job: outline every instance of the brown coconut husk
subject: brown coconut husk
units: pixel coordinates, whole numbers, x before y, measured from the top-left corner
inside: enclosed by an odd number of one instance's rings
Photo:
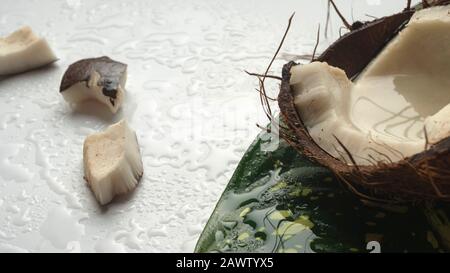
[[[359,166],[355,164],[352,156],[337,138],[337,140],[352,162],[344,162],[330,155],[314,142],[295,107],[290,84],[290,70],[292,66],[299,65],[294,62],[290,62],[283,66],[281,85],[278,100],[282,120],[287,124],[289,128],[280,128],[280,135],[298,151],[312,160],[328,168],[346,185],[355,193],[363,199],[370,200],[392,202],[417,201],[450,201],[450,136],[433,145],[427,145],[426,149],[422,152],[393,163],[389,160],[382,162],[376,162],[369,166]],[[344,70],[349,78],[356,77],[409,20],[414,11],[410,8],[408,0],[408,7],[401,13],[367,22],[343,36],[334,43],[315,60],[324,62]],[[435,1],[434,5],[441,5],[446,4],[450,1]],[[424,6],[430,5],[428,1]]]

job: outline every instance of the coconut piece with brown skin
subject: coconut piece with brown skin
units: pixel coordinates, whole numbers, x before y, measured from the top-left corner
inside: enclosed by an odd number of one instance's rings
[[[57,59],[51,48],[46,40],[34,34],[30,27],[23,27],[4,38],[0,38],[0,75],[7,75],[19,73],[34,69],[51,63],[56,61]]]
[[[92,99],[97,101],[107,106],[112,113],[116,113],[123,103],[124,97],[124,88],[127,77],[127,65],[113,60],[108,57],[104,56],[97,58],[84,59],[71,64],[64,74],[60,86],[60,91],[66,101],[70,103],[77,104]]]
[[[450,201],[450,147],[448,106],[431,110],[432,114],[423,121],[427,129],[423,141],[406,141],[400,138],[388,138],[379,134],[378,141],[372,141],[368,132],[357,126],[351,118],[352,95],[359,92],[347,78],[353,78],[361,74],[355,82],[363,83],[372,76],[382,77],[406,72],[413,76],[422,77],[426,75],[433,58],[439,63],[434,71],[449,72],[450,66],[446,62],[447,58],[438,58],[450,53],[449,49],[442,48],[449,34],[450,25],[447,19],[449,8],[446,6],[427,9],[416,13],[406,28],[396,37],[398,28],[408,22],[413,12],[408,11],[368,23],[344,36],[336,42],[317,59],[320,63],[315,63],[301,67],[292,62],[283,67],[283,78],[278,101],[282,115],[290,129],[282,132],[292,145],[308,157],[329,168],[356,193],[365,192],[372,196],[383,196],[393,200],[443,200]],[[409,59],[395,52],[399,50],[405,54],[406,48],[415,46],[427,51],[424,55],[430,54],[429,59],[414,55],[420,54],[419,50],[414,51]],[[428,34],[421,44],[408,44],[413,40],[414,32],[422,32]],[[426,101],[433,89],[425,89],[421,95]],[[424,67],[411,67],[415,60]],[[406,148],[400,151],[402,146],[414,145],[414,149]],[[392,39],[391,43],[382,51],[385,43]],[[414,94],[409,93],[403,97],[413,98]],[[441,77],[443,86],[447,83],[445,77]],[[383,67],[397,70],[388,72]],[[368,160],[364,163],[362,158],[367,156]],[[387,74],[376,74],[382,70]],[[435,91],[445,93],[444,89]],[[378,57],[374,58],[380,50]],[[365,151],[370,153],[360,154]]]
[[[125,120],[119,122],[110,126],[103,132],[93,134],[87,137],[84,143],[83,152],[84,168],[85,178],[99,203],[103,205],[109,203],[115,196],[127,193],[133,190],[137,185],[143,174],[143,166],[139,146],[135,132],[130,128]]]

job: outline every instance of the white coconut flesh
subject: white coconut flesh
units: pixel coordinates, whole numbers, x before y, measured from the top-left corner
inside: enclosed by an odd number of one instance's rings
[[[88,100],[94,100],[98,102],[107,106],[109,110],[113,113],[117,112],[121,106],[124,100],[124,87],[126,83],[127,77],[127,72],[123,73],[120,79],[119,85],[117,89],[116,97],[114,100],[114,104],[111,103],[111,98],[103,93],[103,86],[99,82],[101,77],[99,73],[94,70],[89,79],[89,81],[81,81],[74,84],[67,89],[62,92],[61,93],[66,102],[76,105]]]
[[[310,135],[317,144],[331,155],[351,165],[353,159],[357,165],[371,165],[377,162],[391,163],[418,153],[440,140],[450,136],[450,6],[442,6],[422,10],[415,13],[408,24],[382,51],[359,77],[355,82],[350,81],[341,69],[329,66],[327,63],[315,62],[305,65],[292,67],[290,83],[294,94],[294,103],[299,114]]]
[[[34,34],[30,27],[24,27],[5,37],[0,39],[0,75],[6,75],[19,73],[43,66],[56,61],[57,59],[46,40]]]
[[[83,153],[85,178],[99,203],[103,205],[108,203],[117,195],[128,193],[136,187],[143,174],[143,166],[137,138],[135,132],[130,128],[125,120],[119,122],[110,126],[104,132],[93,134],[87,137],[84,143]]]

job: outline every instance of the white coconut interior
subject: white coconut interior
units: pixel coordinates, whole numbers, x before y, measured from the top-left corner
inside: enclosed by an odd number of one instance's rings
[[[111,103],[111,98],[105,95],[102,90],[104,86],[100,86],[98,82],[100,78],[100,74],[94,71],[91,75],[88,82],[85,81],[79,82],[71,86],[67,89],[61,92],[61,93],[66,101],[73,104],[77,104],[87,100],[95,100],[105,105],[109,108],[112,113],[116,113],[121,106],[123,102],[124,98],[124,91],[123,87],[125,86],[127,75],[126,70],[121,77],[116,96],[114,100],[114,104]]]
[[[4,38],[0,38],[0,75],[5,75],[23,72],[48,64],[57,60],[57,59],[46,40],[35,35],[32,31],[30,27],[24,27]]]
[[[110,202],[114,196],[126,193],[135,188],[139,181],[143,173],[143,166],[136,135],[134,131],[130,128],[125,120],[123,120],[111,126],[103,132],[94,134],[87,137],[84,143],[83,155],[84,159],[84,167],[85,177],[100,204],[105,204]]]
[[[394,162],[422,151],[425,147],[425,127],[430,145],[450,135],[450,6],[428,8],[415,13],[405,29],[391,41],[358,78],[355,83],[351,82],[342,70],[317,62],[302,66],[294,66],[291,70],[291,82],[294,92],[294,102],[313,140],[330,154],[350,164],[351,160],[343,145],[348,150],[358,165],[370,165],[377,161]]]

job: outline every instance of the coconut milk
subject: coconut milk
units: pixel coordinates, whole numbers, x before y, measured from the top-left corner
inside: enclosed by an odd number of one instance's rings
[[[407,74],[403,75],[397,74],[398,75],[374,76],[368,76],[361,79],[355,84],[352,96],[351,118],[355,126],[364,130],[369,130],[378,134],[393,136],[407,140],[418,140],[424,138],[424,119],[429,116],[433,115],[450,102],[450,92],[448,92],[449,84],[444,80],[428,75],[415,75]]]

